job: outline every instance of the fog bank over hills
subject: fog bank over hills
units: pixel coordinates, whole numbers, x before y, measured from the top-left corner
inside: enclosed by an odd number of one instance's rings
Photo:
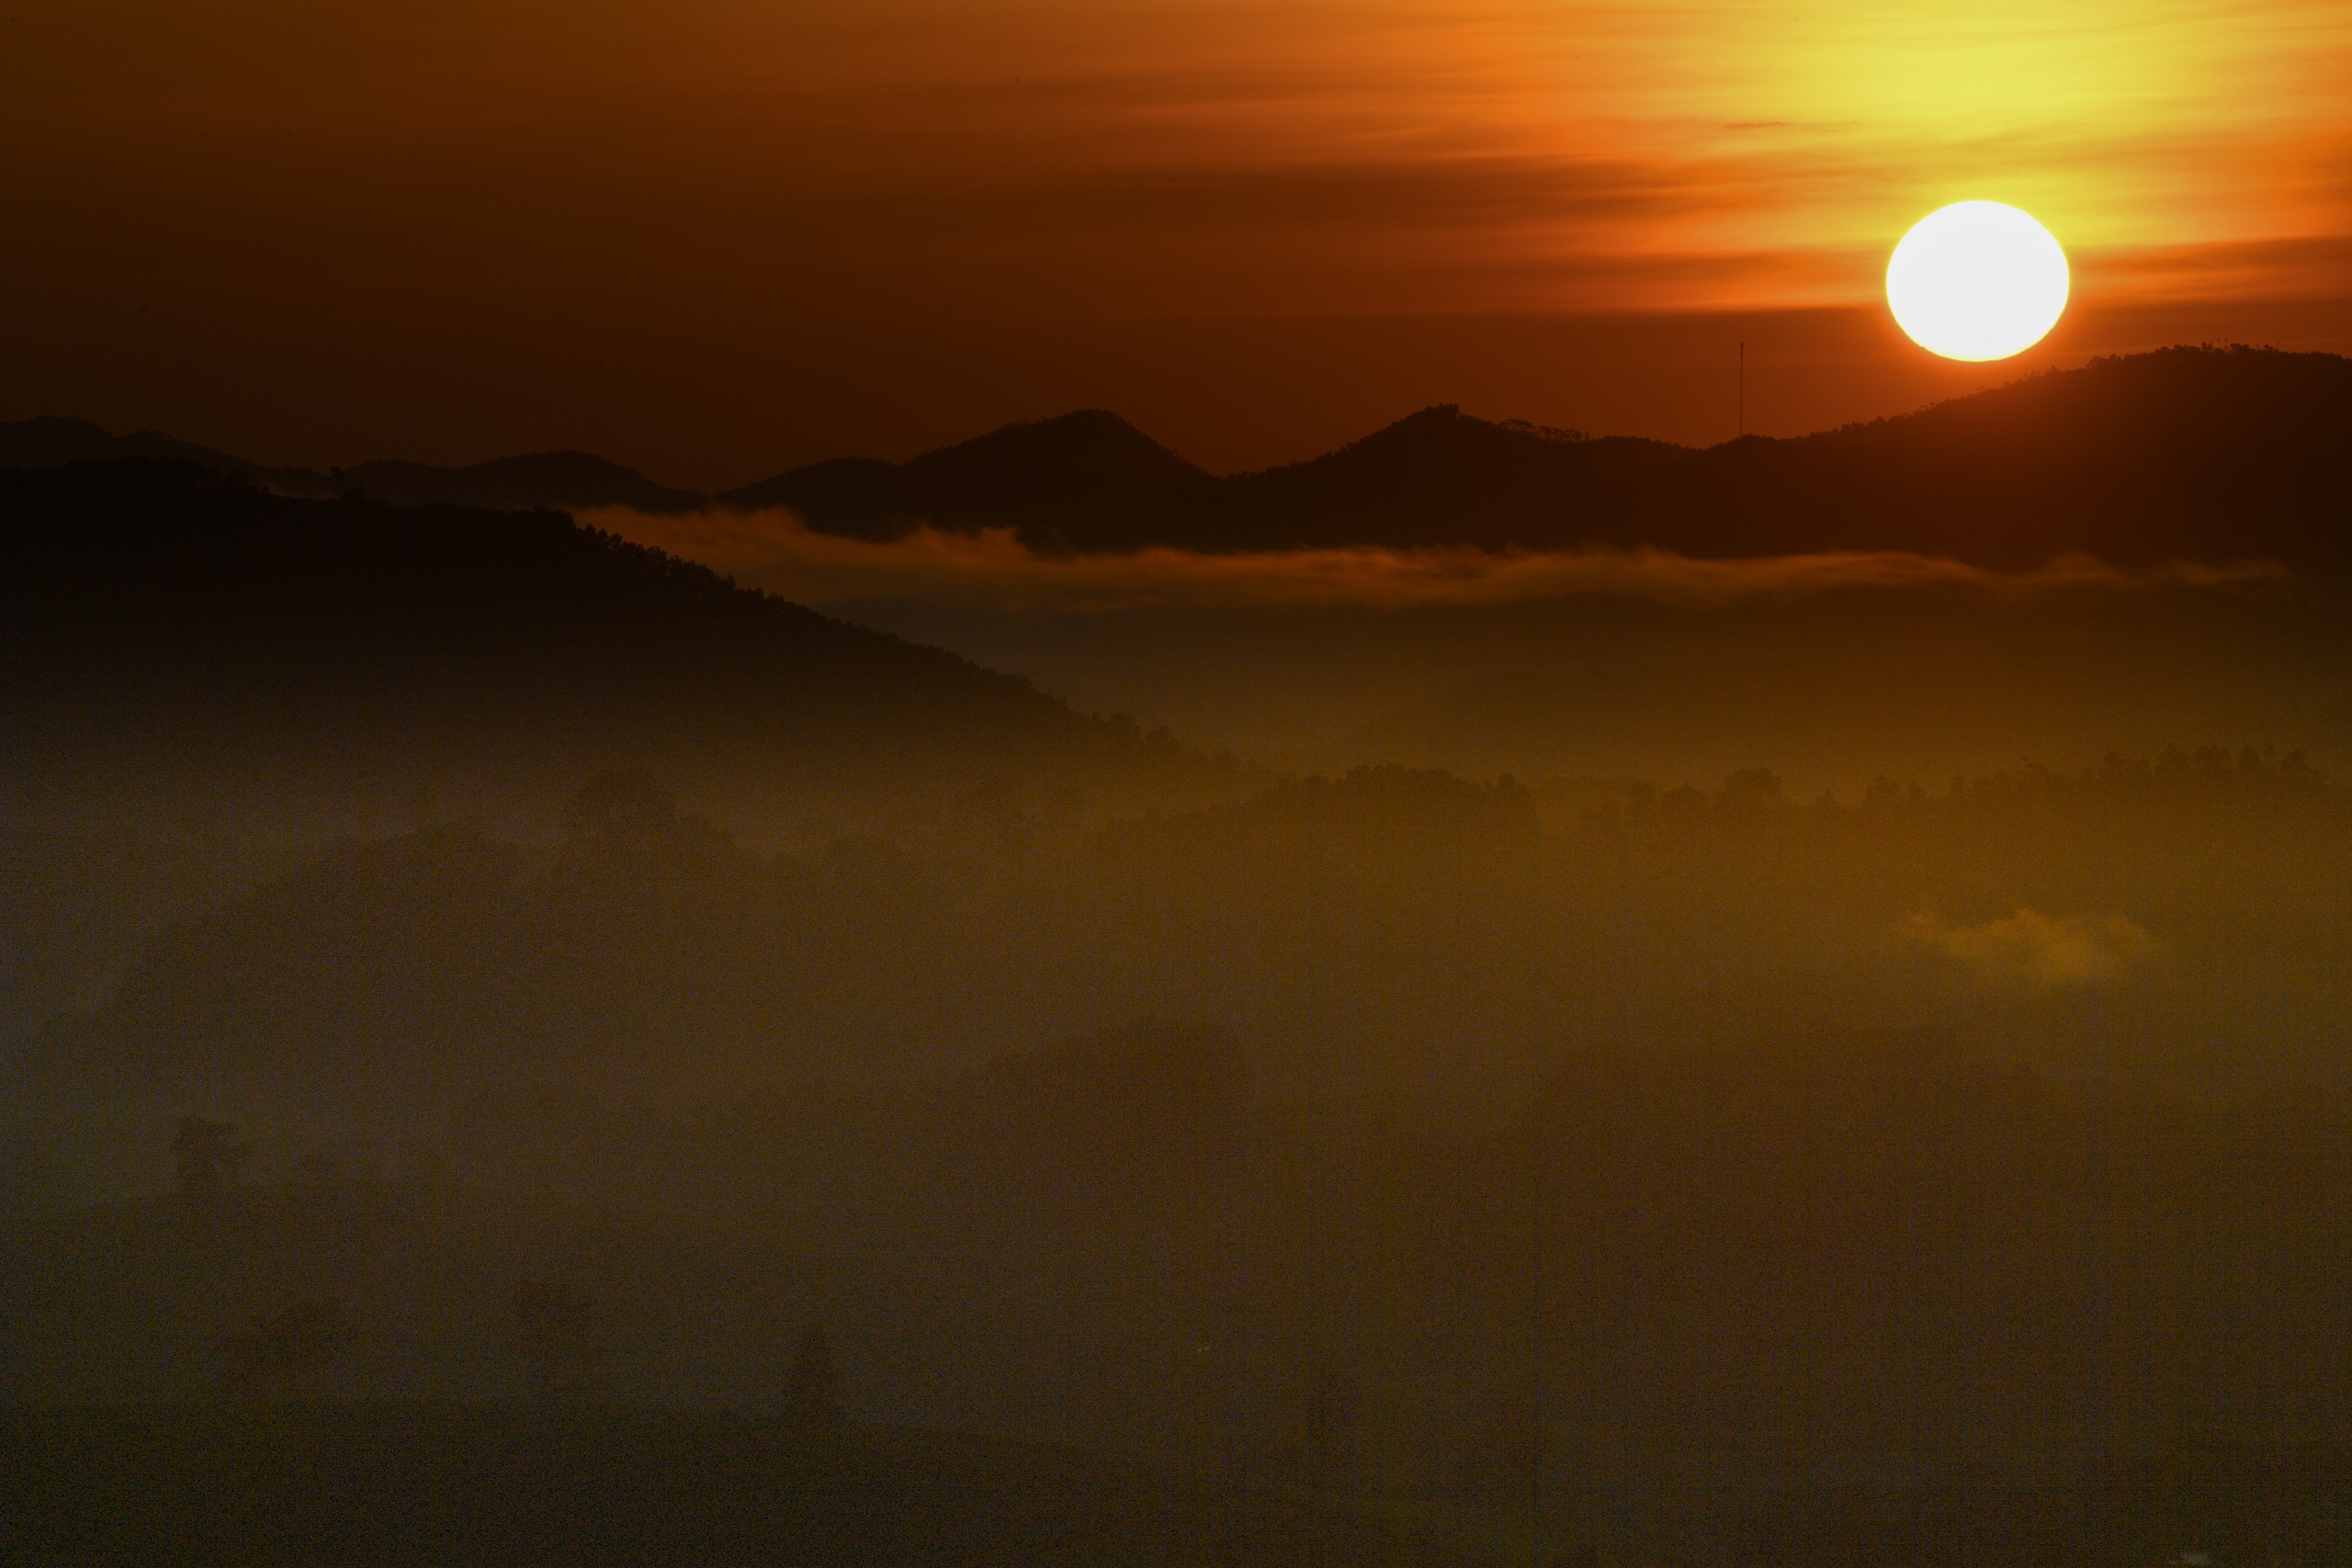
[[[1713,606],[1591,594],[1514,604],[1404,609],[1157,608],[1053,614],[902,602],[834,604],[835,611],[1025,675],[1082,707],[1120,712],[1278,768],[1329,772],[1390,762],[1532,780],[1582,777],[1707,783],[1759,761],[1781,771],[1792,791],[1855,795],[1879,776],[1930,784],[2029,761],[2079,768],[2106,755],[2263,739],[2340,771],[2352,761],[2352,604],[2324,582],[2084,584],[2007,596],[1962,585],[1860,589]]]

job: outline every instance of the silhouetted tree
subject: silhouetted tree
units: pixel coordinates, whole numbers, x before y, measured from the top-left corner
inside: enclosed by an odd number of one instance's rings
[[[1750,822],[1762,818],[1782,804],[1782,780],[1768,769],[1758,767],[1727,773],[1716,799],[1717,810],[1727,818]]]
[[[846,1420],[838,1397],[838,1371],[828,1337],[821,1325],[811,1325],[802,1331],[782,1386],[781,1413],[787,1422],[807,1427],[837,1427]]]
[[[339,1299],[330,1296],[291,1303],[274,1313],[257,1314],[246,1327],[229,1334],[222,1342],[225,1385],[232,1393],[266,1394],[283,1380],[323,1371],[340,1354],[347,1338],[347,1326]]]
[[[237,1140],[235,1126],[188,1114],[181,1119],[173,1144],[179,1189],[184,1203],[194,1212],[209,1209],[252,1153],[251,1148]]]
[[[594,1313],[593,1303],[581,1294],[562,1288],[527,1280],[517,1283],[509,1296],[509,1308],[515,1321],[516,1347],[532,1371],[542,1397],[554,1393],[565,1377],[594,1364],[603,1354],[590,1337]]]

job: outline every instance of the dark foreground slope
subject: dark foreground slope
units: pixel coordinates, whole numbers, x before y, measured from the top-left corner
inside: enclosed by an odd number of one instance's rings
[[[747,799],[882,803],[1003,779],[1107,787],[1186,766],[1010,677],[732,585],[705,570],[575,525],[566,515],[289,499],[190,465],[130,461],[0,473],[0,673],[10,714],[6,757],[18,800],[175,789],[221,811],[274,791],[328,806],[439,795],[443,806],[529,799],[548,807],[601,768],[638,767]]]
[[[273,1408],[226,1404],[76,1420],[22,1421],[0,1436],[0,1478],[13,1519],[0,1563],[468,1564],[886,1564],[897,1568],[1020,1562],[1299,1564],[1327,1561],[1396,1564],[1448,1561],[1434,1544],[1399,1539],[1329,1506],[1244,1484],[1208,1485],[1084,1450],[892,1430],[797,1434],[750,1415],[691,1416],[597,1407],[536,1411],[328,1404]]]
[[[799,1564],[916,1568],[1023,1563],[1177,1565],[1606,1563],[1728,1562],[1765,1568],[1828,1562],[1967,1562],[2004,1568],[2129,1568],[2183,1560],[2336,1568],[2351,1560],[2330,1533],[2347,1496],[2340,1455],[2306,1445],[2102,1452],[2085,1473],[2031,1488],[1999,1476],[2009,1456],[1964,1445],[1824,1457],[1809,1480],[1772,1488],[1734,1479],[1688,1520],[1677,1551],[1630,1543],[1595,1551],[1591,1526],[1555,1522],[1538,1539],[1438,1509],[1262,1485],[1245,1461],[1183,1473],[1080,1450],[882,1429],[835,1435],[784,1432],[752,1416],[692,1417],[597,1408],[531,1412],[327,1405],[166,1410],[96,1419],[23,1421],[0,1438],[0,1473],[12,1516],[0,1562],[243,1565],[638,1564]],[[1591,1457],[1633,1470],[1632,1489],[1664,1503],[1678,1467],[1787,1469],[1788,1454],[1623,1443]]]

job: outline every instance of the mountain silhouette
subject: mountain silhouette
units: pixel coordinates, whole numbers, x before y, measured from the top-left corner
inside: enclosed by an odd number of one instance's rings
[[[787,506],[820,530],[868,539],[888,539],[925,522],[952,531],[1009,526],[1035,547],[1059,549],[1120,548],[1134,536],[1136,519],[1214,492],[1217,480],[1112,413],[1091,409],[1044,421],[1010,425],[973,440],[927,452],[899,465],[869,458],[846,458],[813,465],[715,497],[720,503],[741,508]]]
[[[1211,504],[1160,513],[1162,529],[1182,528],[1188,544],[1223,550],[1324,546],[1457,544],[1502,548],[1586,536],[1579,532],[1610,516],[1642,476],[1656,474],[1688,451],[1669,444],[1635,438],[1589,439],[1581,434],[1511,421],[1499,423],[1464,415],[1455,404],[1425,409],[1335,452],[1304,462],[1225,479]]]
[[[819,465],[718,498],[726,504],[786,504],[820,530],[886,538],[925,521],[945,528],[1011,526],[1035,549],[1125,551],[1156,545],[1225,552],[1310,547],[1657,547],[1710,558],[1842,549],[1916,551],[2015,569],[2084,551],[2118,565],[2257,558],[2332,572],[2352,568],[2352,360],[2235,346],[2165,349],[2037,376],[1911,413],[1790,440],[1753,436],[1705,449],[1479,420],[1449,404],[1428,408],[1340,450],[1302,463],[1220,478],[1206,476],[1104,413],[1013,428],[897,466],[855,459]]]
[[[923,523],[953,530],[1007,525],[1036,550],[1281,550],[1299,547],[1657,547],[1710,558],[1826,550],[1915,550],[1996,567],[2030,567],[2077,551],[2121,564],[2264,558],[2333,572],[2352,564],[2346,499],[2352,495],[2352,361],[2240,347],[2164,349],[2041,374],[1917,412],[1787,441],[1750,436],[1707,449],[1479,419],[1441,403],[1310,461],[1213,479],[1108,412],[1091,412],[997,432],[899,464],[842,457],[717,496],[721,505],[787,505],[818,530],[887,539]]]
[[[454,468],[382,461],[346,470],[269,469],[153,433],[117,438],[79,421],[50,419],[0,426],[0,467],[33,467],[104,457],[178,457],[243,475],[287,493],[506,508],[628,506],[648,513],[787,507],[819,531],[883,541],[927,525],[956,532],[1004,527],[1041,552],[1125,551],[1157,546],[1224,552],[1313,547],[1654,547],[1713,558],[1841,549],[1916,551],[2011,569],[2086,552],[2120,566],[2270,558],[2294,568],[2337,573],[2352,566],[2352,360],[2237,345],[2169,348],[2038,375],[1917,412],[1790,440],[1750,436],[1705,449],[1488,421],[1436,404],[1321,457],[1256,472],[1215,477],[1100,409],[1008,427],[899,463],[854,456],[814,464],[707,498],[582,453],[549,453]]]

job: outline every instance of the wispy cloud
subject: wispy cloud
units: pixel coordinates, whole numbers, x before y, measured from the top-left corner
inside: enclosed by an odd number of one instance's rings
[[[266,298],[323,277],[340,290],[390,270],[621,312],[708,301],[728,323],[860,307],[892,318],[928,299],[1112,312],[1756,307],[1872,299],[1886,247],[1925,209],[1962,196],[1998,194],[2042,215],[2072,250],[2172,252],[2170,288],[2195,286],[2194,250],[2352,233],[2344,100],[2352,14],[2334,0],[1996,0],[1898,6],[1834,0],[1794,13],[1733,1],[1306,0],[1280,7],[1190,0],[1109,6],[1062,0],[821,0],[784,7],[739,0],[274,5],[209,6],[200,27],[167,0],[39,7],[0,58],[0,131],[31,150],[8,194],[52,220],[60,280],[119,292],[148,233],[166,234],[181,289],[205,267]],[[2205,288],[2301,290],[2244,251]],[[300,254],[269,239],[290,199],[306,220]]]
[[[2162,583],[2212,585],[2278,579],[2279,569],[2261,563],[2219,568],[2182,564],[2129,574],[2086,557],[2068,558],[2026,572],[1996,572],[1949,559],[1897,551],[1843,551],[1747,559],[1697,559],[1650,548],[1497,552],[1469,547],[1392,548],[1360,547],[1216,554],[1173,548],[1077,556],[1039,556],[1005,529],[967,535],[925,528],[883,544],[820,533],[784,510],[654,516],[613,510],[582,514],[582,522],[695,560],[796,602],[820,605],[863,600],[916,601],[1019,611],[1083,612],[1152,607],[1404,607],[1491,605],[1594,594],[1700,605],[1846,590],[1953,587],[2003,594]]]
[[[1972,925],[1954,925],[1927,912],[1907,918],[1899,928],[1904,939],[1956,963],[1993,988],[2039,995],[2112,982],[2148,961],[2156,948],[2150,932],[2124,916],[2075,914],[2055,917],[2022,908],[2012,916]]]

